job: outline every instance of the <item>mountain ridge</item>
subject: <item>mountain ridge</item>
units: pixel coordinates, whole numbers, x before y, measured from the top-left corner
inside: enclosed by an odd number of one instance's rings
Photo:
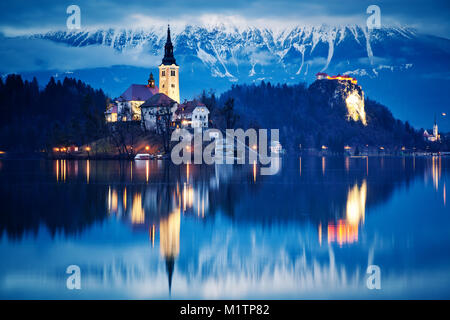
[[[295,72],[285,68],[286,73],[299,75],[303,72],[308,75],[305,58],[312,57],[316,55],[327,59],[322,61],[311,61],[310,65],[324,62],[319,71],[326,71],[332,60],[337,47],[342,44],[351,45],[359,50],[359,58],[369,58],[370,65],[374,65],[374,56],[371,44],[388,39],[396,38],[400,40],[411,39],[418,35],[413,28],[399,27],[392,27],[369,31],[357,25],[337,26],[298,26],[287,28],[277,32],[269,28],[248,27],[239,29],[219,26],[209,28],[192,25],[187,25],[182,31],[173,32],[173,41],[176,53],[183,55],[187,54],[196,56],[202,63],[211,68],[211,76],[237,78],[237,74],[230,71],[227,65],[239,65],[241,56],[250,57],[251,70],[247,73],[251,77],[258,73],[255,69],[256,64],[266,64],[267,55],[263,57],[261,53],[272,55],[270,60],[283,66],[293,64],[288,60],[293,59],[297,60],[301,55],[301,62]],[[145,29],[91,29],[76,31],[52,31],[42,34],[36,34],[29,36],[33,38],[46,39],[76,47],[81,47],[93,45],[108,46],[120,52],[125,50],[134,49],[148,50],[152,55],[161,55],[165,40],[165,31],[162,27]],[[324,53],[321,45],[328,46]]]
[[[416,126],[430,127],[435,113],[440,114],[444,105],[450,105],[450,98],[444,89],[450,85],[450,40],[420,33],[410,27],[385,27],[369,31],[365,28],[357,25],[329,26],[299,26],[284,28],[234,26],[230,24],[214,25],[190,25],[173,28],[174,53],[180,68],[180,85],[182,98],[191,98],[210,88],[219,93],[229,89],[232,84],[265,82],[294,84],[300,82],[313,83],[316,72],[326,72],[332,75],[345,74],[357,77],[367,96],[388,106],[398,119],[408,120]],[[59,70],[71,72],[71,76],[83,79],[95,87],[101,87],[113,97],[120,95],[130,83],[145,83],[150,70],[154,70],[162,57],[167,30],[165,26],[155,26],[150,28],[124,29],[94,29],[75,31],[54,31],[23,36],[28,39],[40,39],[73,48],[108,47],[117,55],[124,54],[137,58],[125,60],[124,65],[74,70]],[[47,72],[39,80],[45,82],[51,73]]]

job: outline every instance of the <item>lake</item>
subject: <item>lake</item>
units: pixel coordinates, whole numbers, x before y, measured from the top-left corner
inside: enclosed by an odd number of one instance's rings
[[[450,213],[446,189],[450,188],[450,157],[314,157],[283,157],[278,175],[262,176],[257,165],[175,165],[163,160],[114,161],[74,160],[0,160],[0,298],[5,299],[259,299],[413,299],[450,298]],[[70,290],[67,286],[67,268],[72,265],[79,266],[81,288]],[[378,266],[379,289],[368,289],[368,266]]]

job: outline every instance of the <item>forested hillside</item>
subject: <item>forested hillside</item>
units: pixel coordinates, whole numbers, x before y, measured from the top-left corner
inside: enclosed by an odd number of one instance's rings
[[[79,80],[66,78],[62,81],[57,81],[52,77],[46,86],[40,90],[38,82],[34,78],[31,82],[22,80],[20,75],[11,74],[7,76],[5,80],[0,79],[0,146],[1,150],[25,152],[33,152],[61,144],[67,145],[72,144],[80,145],[96,139],[101,136],[104,125],[104,113],[108,99],[101,89],[97,91]]]

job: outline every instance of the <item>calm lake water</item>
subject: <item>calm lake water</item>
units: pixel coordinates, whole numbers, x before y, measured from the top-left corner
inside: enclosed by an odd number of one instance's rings
[[[378,157],[360,158],[328,157],[282,158],[280,173],[273,176],[260,176],[258,167],[217,165],[213,166],[188,165],[175,166],[162,160],[138,161],[0,160],[0,298],[77,299],[104,298],[163,299],[268,298],[272,299],[357,298],[450,298],[450,212],[446,189],[450,189],[449,158]],[[69,290],[66,286],[68,265],[78,265],[81,271],[81,290]],[[381,290],[369,290],[366,285],[368,265],[376,265],[380,268]]]

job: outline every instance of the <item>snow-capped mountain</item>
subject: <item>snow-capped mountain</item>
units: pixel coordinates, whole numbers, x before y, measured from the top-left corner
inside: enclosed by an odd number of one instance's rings
[[[249,83],[263,80],[275,83],[296,83],[300,81],[313,82],[315,73],[322,71],[331,74],[347,74],[357,78],[368,96],[386,104],[398,117],[415,122],[416,114],[410,116],[411,104],[419,108],[420,119],[425,119],[431,123],[434,112],[439,112],[436,105],[448,105],[450,101],[448,94],[436,88],[448,86],[450,77],[450,40],[417,33],[414,29],[403,27],[388,27],[370,30],[359,26],[298,26],[282,29],[254,27],[249,26],[243,27],[222,24],[213,26],[199,26],[189,25],[171,30],[175,56],[180,67],[181,95],[187,98],[211,88],[219,92],[228,89],[232,83]],[[81,78],[105,90],[113,96],[120,94],[130,82],[145,83],[150,70],[155,71],[162,55],[167,31],[165,26],[137,30],[117,29],[103,29],[72,31],[55,31],[27,36],[34,39],[43,39],[73,47],[111,47],[118,54],[131,54],[141,58],[132,59],[123,65],[95,70],[70,70],[72,76]],[[434,105],[431,115],[428,110],[421,113],[420,108],[424,109],[424,104]],[[155,58],[144,67],[142,61],[146,56]],[[396,95],[392,92],[395,85]]]
[[[212,77],[225,77],[232,81],[247,79],[271,79],[278,81],[307,76],[316,72],[339,68],[341,72],[352,74],[376,76],[380,69],[407,69],[413,65],[414,56],[398,58],[394,51],[401,45],[409,47],[419,39],[413,29],[396,27],[369,31],[356,25],[339,27],[321,26],[295,27],[278,31],[267,28],[246,27],[242,29],[221,25],[212,27],[187,26],[182,30],[172,35],[176,57],[187,65],[199,63],[209,70]],[[61,31],[32,35],[35,37],[68,44],[77,47],[82,47],[96,45],[112,47],[118,51],[141,50],[156,56],[161,55],[166,37],[166,30],[161,27],[145,30],[86,30],[73,32]]]

